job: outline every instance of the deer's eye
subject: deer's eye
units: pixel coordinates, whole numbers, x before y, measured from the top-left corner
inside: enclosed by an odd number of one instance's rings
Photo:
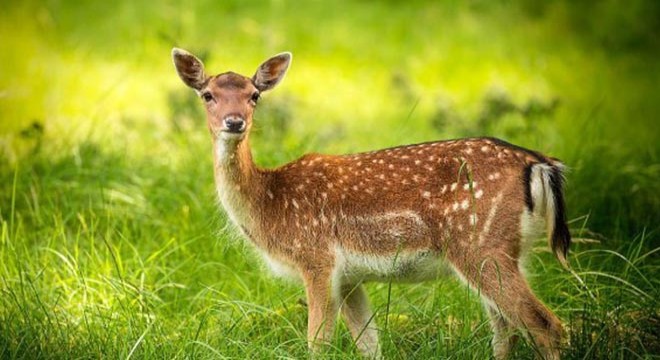
[[[260,93],[258,92],[254,92],[251,96],[251,101],[256,104],[260,97]]]
[[[213,96],[210,92],[206,92],[204,93],[203,93],[201,97],[202,97],[204,101],[209,102],[213,100]]]

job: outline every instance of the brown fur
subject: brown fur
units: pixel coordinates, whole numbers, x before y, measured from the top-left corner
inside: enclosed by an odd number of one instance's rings
[[[215,149],[215,174],[221,199],[229,215],[260,251],[274,261],[298,274],[305,285],[309,307],[308,337],[312,348],[329,339],[339,307],[359,349],[367,356],[379,356],[377,335],[362,282],[379,278],[379,274],[352,273],[345,265],[346,256],[369,259],[397,259],[398,254],[415,254],[411,259],[404,259],[389,276],[403,280],[427,279],[428,275],[415,275],[423,259],[444,259],[455,272],[482,295],[495,333],[493,345],[496,358],[506,357],[516,338],[513,329],[523,329],[545,358],[557,358],[561,331],[560,321],[534,296],[520,271],[520,259],[525,249],[521,222],[529,203],[530,189],[528,168],[537,164],[555,166],[557,161],[536,153],[492,138],[473,138],[411,145],[365,153],[338,156],[310,154],[276,169],[262,169],[253,164],[249,143],[249,134],[254,106],[249,97],[256,92],[268,90],[280,81],[288,67],[290,55],[281,54],[262,64],[252,79],[228,72],[212,78],[199,91],[212,93],[215,102],[207,103],[207,118]],[[223,118],[237,116],[247,121],[246,132],[234,137],[223,137]],[[195,61],[176,61],[177,56],[193,56],[180,51],[173,56],[182,79],[193,71],[178,68],[179,64],[189,65]]]

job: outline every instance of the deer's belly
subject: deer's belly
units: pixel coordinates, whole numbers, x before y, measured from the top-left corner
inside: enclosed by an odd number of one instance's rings
[[[450,269],[442,256],[435,252],[427,250],[399,252],[389,255],[377,255],[351,252],[338,248],[338,271],[345,279],[352,282],[367,281],[382,281],[415,282],[435,279],[450,272]]]

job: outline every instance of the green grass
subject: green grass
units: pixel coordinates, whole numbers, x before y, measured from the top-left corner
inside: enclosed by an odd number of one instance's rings
[[[569,165],[567,196],[571,230],[578,240],[570,257],[574,272],[563,271],[541,241],[529,259],[530,282],[538,295],[564,320],[568,337],[565,358],[660,358],[660,243],[660,167],[656,123],[660,113],[657,5],[640,0],[623,7],[610,0],[588,9],[566,2],[450,2],[440,3],[340,2],[330,8],[319,3],[263,2],[259,3],[194,1],[190,4],[165,3],[156,7],[139,2],[69,4],[53,1],[0,4],[0,38],[7,50],[0,57],[0,358],[306,358],[306,313],[301,286],[271,277],[254,252],[229,226],[214,194],[210,144],[199,102],[176,76],[168,56],[171,46],[185,47],[203,56],[211,72],[232,69],[248,75],[268,56],[286,49],[295,53],[291,72],[274,93],[265,95],[256,115],[254,151],[258,164],[273,167],[309,151],[340,153],[450,137],[492,135],[557,156]],[[386,358],[488,358],[491,333],[477,296],[456,280],[449,278],[431,283],[411,285],[369,284]],[[357,358],[347,330],[341,325],[326,358]],[[530,345],[517,346],[515,358],[533,357]]]

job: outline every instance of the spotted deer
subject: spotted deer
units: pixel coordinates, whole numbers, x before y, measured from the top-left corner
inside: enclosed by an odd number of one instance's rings
[[[521,263],[530,241],[545,222],[550,248],[564,266],[571,241],[565,218],[565,207],[562,192],[562,163],[556,159],[492,138],[472,138],[424,143],[349,155],[309,154],[275,169],[259,168],[253,161],[249,140],[254,111],[261,94],[273,88],[284,78],[292,58],[291,53],[281,53],[262,63],[251,78],[230,72],[208,77],[201,61],[190,53],[176,48],[172,50],[173,61],[180,78],[199,95],[204,102],[213,145],[215,179],[218,196],[228,216],[242,234],[251,241],[275,272],[300,279],[305,286],[308,306],[308,343],[313,352],[329,341],[340,310],[359,350],[367,357],[380,357],[378,333],[363,284],[370,281],[393,281],[416,282],[434,279],[449,270],[478,292],[488,313],[494,334],[492,343],[495,358],[505,358],[517,339],[516,329],[529,339],[542,358],[558,359],[562,329],[560,321],[532,292],[521,271]]]

